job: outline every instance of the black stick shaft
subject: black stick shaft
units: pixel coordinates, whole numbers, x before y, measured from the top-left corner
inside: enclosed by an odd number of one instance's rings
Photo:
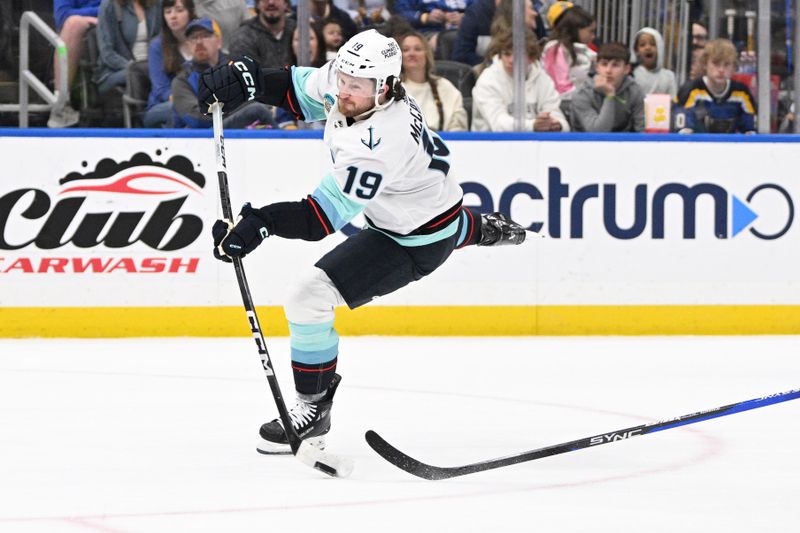
[[[243,303],[248,319],[249,326],[258,349],[263,369],[267,377],[270,388],[283,425],[286,429],[288,441],[293,453],[296,454],[301,442],[293,427],[278,383],[273,368],[266,344],[252,299],[241,258],[235,256],[233,263]],[[233,217],[228,182],[222,120],[222,103],[216,103],[211,106],[217,171],[223,217],[228,220],[233,221]]]
[[[441,467],[425,464],[411,457],[397,449],[373,431],[368,431],[365,436],[368,443],[379,455],[402,470],[427,480],[440,480],[503,467],[627,439],[674,428],[753,409],[800,398],[800,388],[784,392],[665,420],[618,430],[499,458],[456,467]]]

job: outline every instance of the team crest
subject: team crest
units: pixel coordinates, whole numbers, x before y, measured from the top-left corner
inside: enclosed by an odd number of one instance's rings
[[[373,133],[374,128],[371,125],[368,129],[369,133],[369,140],[361,139],[362,144],[372,150],[378,146],[383,138],[379,138],[376,140],[374,140]]]

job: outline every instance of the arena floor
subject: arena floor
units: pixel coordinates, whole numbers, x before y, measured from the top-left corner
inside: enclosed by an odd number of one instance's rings
[[[401,532],[581,532],[594,531],[707,532],[798,531],[797,497],[800,492],[800,402],[788,402],[617,443],[446,481],[422,481],[388,464],[366,445],[363,432],[372,428],[409,455],[436,465],[458,465],[497,457],[776,393],[800,387],[800,337],[389,338],[342,338],[339,369],[344,378],[336,398],[328,450],[352,457],[357,465],[350,479],[330,479],[289,457],[267,457],[255,453],[257,427],[276,413],[252,339],[0,340],[0,532],[177,532],[302,531],[325,533],[362,531]],[[286,337],[267,340],[285,394],[292,398]]]

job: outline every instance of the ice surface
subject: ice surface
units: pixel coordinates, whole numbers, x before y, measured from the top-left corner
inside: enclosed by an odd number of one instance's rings
[[[530,532],[644,531],[653,532],[795,532],[799,530],[800,462],[800,402],[789,402],[621,442],[446,481],[423,481],[400,471],[376,455],[362,439],[366,429],[374,429],[394,445],[420,460],[437,465],[456,465],[493,458],[800,387],[800,337],[390,338],[342,338],[339,369],[344,378],[335,401],[328,451],[352,457],[357,465],[350,479],[331,479],[291,458],[256,454],[257,427],[276,413],[252,339],[0,340],[0,532],[232,532],[247,531],[336,533],[345,531]],[[293,397],[286,337],[267,341],[285,396]]]

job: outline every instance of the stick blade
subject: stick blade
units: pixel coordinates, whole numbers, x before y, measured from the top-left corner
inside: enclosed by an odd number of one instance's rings
[[[400,469],[418,477],[428,480],[437,480],[446,479],[460,474],[451,471],[452,469],[432,466],[421,462],[411,457],[400,451],[385,440],[373,430],[368,430],[364,436],[369,446],[383,458]]]
[[[297,451],[295,457],[305,464],[331,477],[344,478],[349,477],[354,468],[354,463],[351,459],[330,454],[318,449],[303,441]]]

